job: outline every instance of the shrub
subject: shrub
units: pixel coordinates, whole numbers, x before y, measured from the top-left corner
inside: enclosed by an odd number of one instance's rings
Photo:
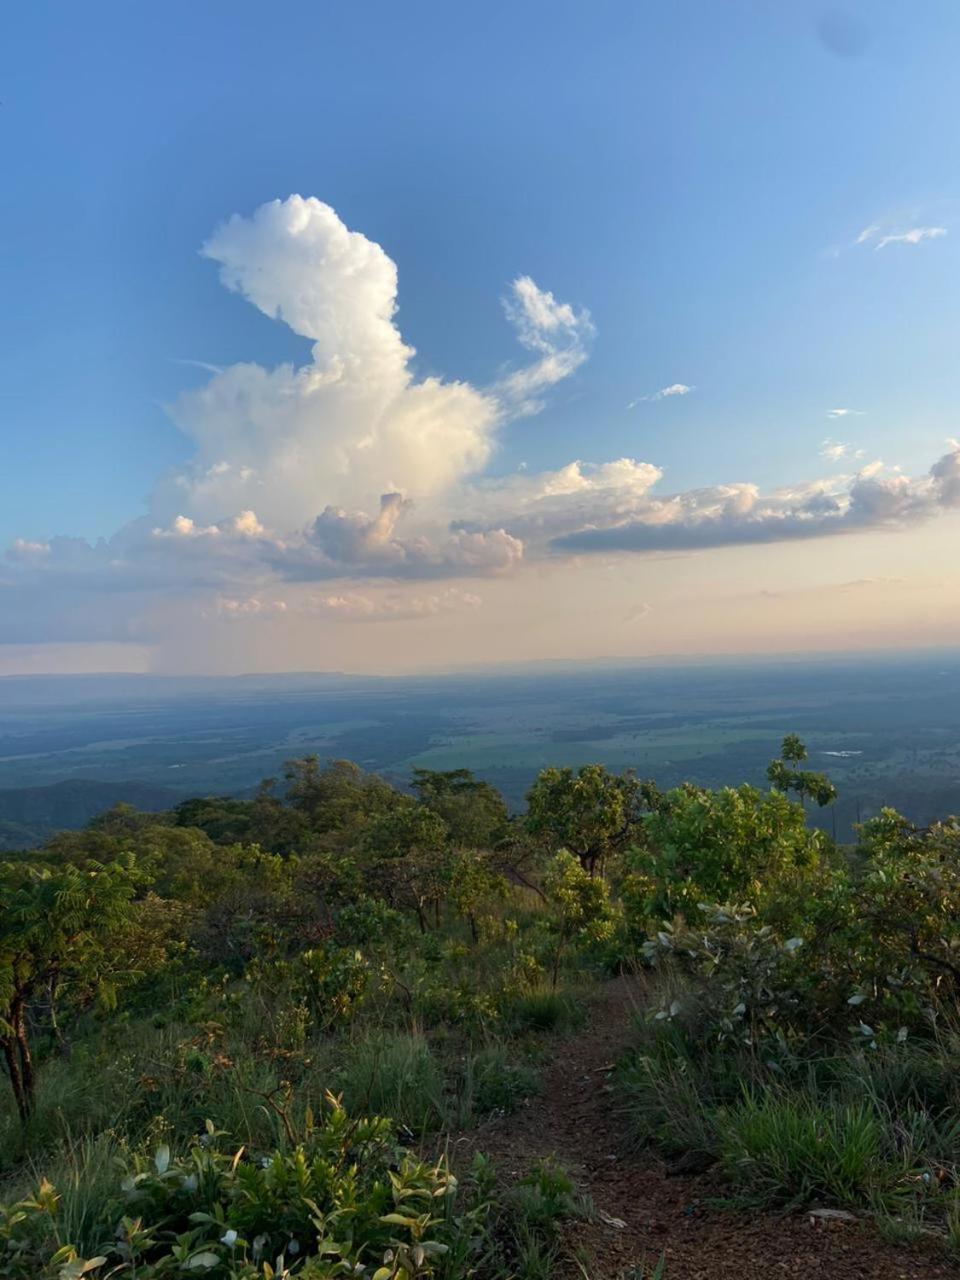
[[[562,850],[551,862],[544,878],[544,891],[552,909],[549,925],[554,938],[554,951],[551,969],[552,984],[556,988],[561,961],[568,946],[572,945],[588,949],[608,940],[614,933],[614,918],[606,882],[590,874],[572,854]]]
[[[228,1280],[272,1274],[260,1264],[269,1262],[278,1274],[321,1280],[343,1275],[413,1280],[437,1275],[437,1263],[444,1253],[445,1202],[455,1194],[456,1183],[442,1163],[430,1166],[397,1151],[388,1120],[352,1120],[332,1097],[325,1115],[300,1144],[256,1158],[242,1148],[234,1152],[221,1147],[222,1136],[212,1124],[188,1152],[177,1158],[163,1145],[150,1158],[136,1157],[111,1200],[100,1206],[99,1238],[61,1244],[59,1195],[48,1182],[37,1195],[0,1214],[0,1241],[5,1247],[0,1274],[15,1280],[35,1280],[42,1276],[78,1277],[109,1266],[109,1274],[146,1280],[187,1271]],[[77,1253],[77,1243],[98,1252],[86,1260]]]
[[[694,975],[694,983],[680,996],[674,996],[655,1014],[656,1020],[677,1022],[692,1043],[740,1045],[780,1058],[798,1049],[808,1011],[802,995],[807,973],[799,956],[804,942],[799,936],[782,941],[770,926],[758,923],[756,910],[750,906],[699,906],[705,923],[696,931],[681,919],[674,925],[665,924],[645,950],[649,960],[678,964]]]
[[[713,791],[688,784],[667,792],[642,820],[643,841],[624,856],[628,875],[624,890],[633,914],[669,919],[678,913],[694,914],[699,901],[733,900],[755,904],[764,898],[766,888],[800,872],[811,873],[819,866],[829,847],[824,833],[807,828],[804,808],[777,791],[762,792],[750,786],[726,787]]]

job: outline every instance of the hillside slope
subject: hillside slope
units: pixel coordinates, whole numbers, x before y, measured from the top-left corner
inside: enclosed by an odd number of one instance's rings
[[[97,815],[119,803],[128,803],[141,810],[158,811],[169,809],[182,797],[168,789],[139,782],[105,782],[88,779],[73,779],[38,787],[0,789],[0,851],[32,847],[41,843],[57,830],[80,828]]]

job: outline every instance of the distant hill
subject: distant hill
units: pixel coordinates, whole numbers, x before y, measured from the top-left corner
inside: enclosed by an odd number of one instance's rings
[[[154,811],[169,809],[183,797],[170,789],[139,782],[106,782],[83,779],[74,779],[37,787],[0,789],[0,850],[29,848],[41,843],[56,831],[82,827],[93,817],[119,803],[128,803],[141,810]]]

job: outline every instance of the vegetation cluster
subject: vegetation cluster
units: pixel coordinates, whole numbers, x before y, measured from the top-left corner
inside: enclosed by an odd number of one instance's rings
[[[816,1204],[873,1213],[888,1233],[932,1233],[948,1247],[960,1246],[960,1084],[960,825],[952,819],[918,830],[890,809],[860,826],[856,846],[841,847],[808,823],[806,806],[831,804],[836,792],[824,776],[807,769],[803,744],[791,735],[769,770],[770,789],[679,787],[668,791],[598,765],[541,771],[522,815],[511,816],[498,792],[465,770],[415,773],[407,793],[345,761],[294,760],[251,798],[199,797],[158,815],[121,806],[0,866],[0,1040],[7,1085],[0,1117],[0,1278],[209,1276],[221,1280],[355,1276],[375,1280],[532,1280],[557,1274],[577,1254],[577,1222],[592,1210],[559,1166],[537,1164],[509,1183],[483,1155],[461,1158],[455,1137],[535,1100],[539,1066],[581,1017],[592,986],[620,970],[643,971],[649,996],[609,1105],[628,1107],[638,1143],[682,1169],[712,1169],[729,1200],[757,1205]]]

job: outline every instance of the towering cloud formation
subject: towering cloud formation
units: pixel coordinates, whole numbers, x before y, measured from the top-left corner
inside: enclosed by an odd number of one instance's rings
[[[203,254],[220,264],[223,283],[312,343],[312,361],[299,369],[286,364],[272,370],[245,363],[217,373],[200,391],[182,396],[174,409],[176,422],[195,444],[197,454],[189,471],[160,486],[155,501],[161,514],[183,513],[203,521],[216,521],[244,507],[254,510],[267,524],[295,529],[330,504],[350,506],[373,503],[387,490],[417,501],[484,467],[490,456],[501,407],[495,397],[461,382],[415,381],[409,366],[415,351],[405,343],[394,321],[397,293],[397,268],[381,247],[347,228],[328,204],[294,196],[264,205],[250,218],[234,216],[204,245]]]
[[[223,283],[312,343],[311,362],[300,368],[239,364],[214,375],[202,390],[182,396],[174,410],[175,420],[197,447],[191,469],[159,486],[154,502],[160,516],[182,513],[206,523],[248,507],[269,525],[291,528],[304,524],[329,505],[368,507],[388,491],[418,503],[483,469],[493,451],[496,429],[508,415],[538,408],[537,394],[572,373],[585,357],[591,323],[524,276],[514,282],[506,306],[522,344],[536,355],[534,364],[509,375],[489,391],[432,377],[416,381],[410,368],[414,350],[405,343],[395,322],[398,270],[381,247],[345,226],[331,207],[317,200],[293,196],[261,206],[250,219],[234,215],[204,246],[203,255],[219,263]]]
[[[218,265],[223,283],[311,344],[306,363],[269,369],[249,363],[214,371],[202,389],[182,395],[172,412],[195,449],[188,468],[158,481],[146,515],[95,546],[76,538],[14,542],[0,565],[0,640],[149,638],[160,609],[192,601],[197,618],[284,622],[299,617],[364,621],[426,617],[479,607],[480,597],[463,587],[405,588],[410,579],[453,580],[515,573],[524,563],[592,552],[646,552],[809,537],[862,529],[901,527],[960,504],[960,448],[954,443],[926,476],[916,480],[874,465],[855,474],[762,494],[754,484],[736,483],[659,495],[663,472],[654,464],[629,458],[599,464],[576,461],[551,471],[492,479],[484,475],[505,422],[541,409],[549,389],[575,373],[587,356],[594,329],[589,317],[522,275],[510,287],[504,307],[529,361],[483,388],[433,377],[415,378],[412,351],[397,328],[397,268],[381,247],[346,227],[332,208],[318,200],[292,196],[226,222],[202,249]],[[686,384],[672,384],[651,399],[688,393]],[[845,446],[829,444],[825,452],[834,461],[849,455]]]

